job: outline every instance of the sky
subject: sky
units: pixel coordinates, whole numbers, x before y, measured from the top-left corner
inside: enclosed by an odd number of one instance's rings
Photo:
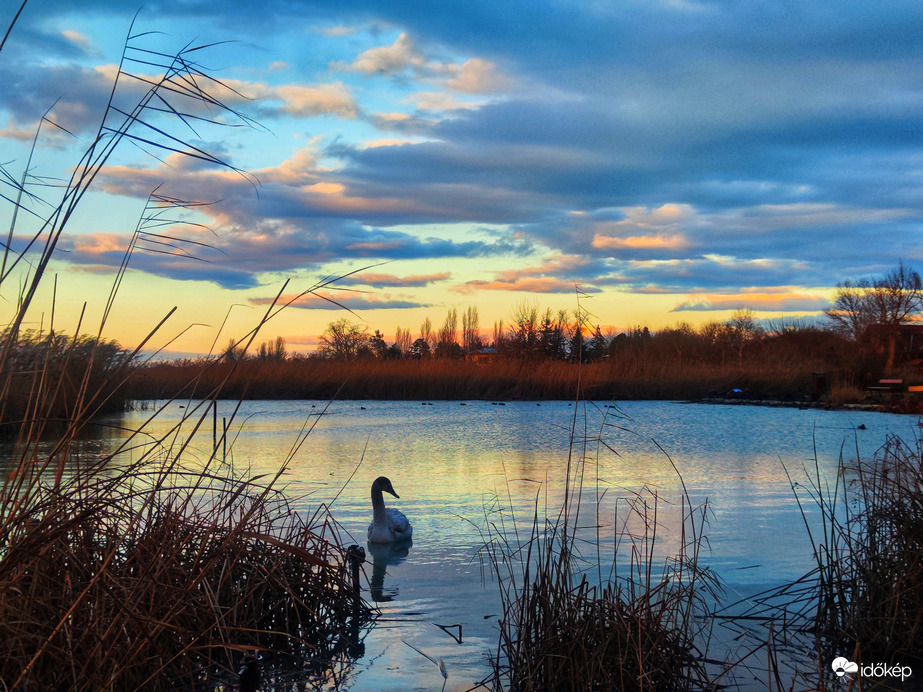
[[[810,319],[828,307],[837,282],[882,276],[900,263],[923,270],[920,236],[923,207],[923,7],[919,1],[761,2],[714,0],[355,2],[155,0],[133,8],[120,0],[29,0],[0,55],[0,166],[5,177],[31,176],[11,244],[18,249],[60,199],[60,188],[98,131],[124,49],[135,58],[205,46],[186,55],[218,80],[210,88],[232,111],[189,107],[201,121],[148,111],[136,136],[165,143],[162,132],[221,159],[221,165],[136,141],[121,141],[67,225],[55,260],[25,326],[95,332],[122,257],[152,193],[204,205],[165,213],[171,225],[151,230],[178,240],[137,246],[104,333],[129,347],[138,344],[174,306],[178,308],[151,342],[171,353],[203,353],[251,330],[278,294],[293,303],[263,328],[267,340],[283,335],[291,351],[312,351],[326,324],[345,316],[393,339],[399,325],[417,335],[426,316],[438,329],[448,310],[477,306],[484,333],[519,306],[590,311],[592,322],[617,330],[725,320],[738,308],[764,319]],[[127,62],[113,102],[124,109],[163,71],[147,62]],[[23,276],[17,273],[0,286],[1,317],[11,315]],[[1,181],[3,224],[10,226],[15,188]],[[355,312],[304,292],[328,278],[344,277],[319,292]],[[0,5],[0,30],[6,30],[19,3]],[[48,116],[30,160],[36,126]]]

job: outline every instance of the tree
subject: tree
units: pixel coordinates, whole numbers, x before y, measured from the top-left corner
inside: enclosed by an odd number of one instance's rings
[[[520,357],[527,357],[534,354],[537,349],[539,328],[538,309],[536,305],[527,301],[522,301],[515,307],[510,316],[511,322],[509,329],[509,345],[514,353]]]
[[[319,352],[323,357],[341,360],[348,360],[356,358],[360,349],[368,340],[368,328],[352,323],[346,317],[337,321],[329,323],[325,331],[320,337],[320,345]]]
[[[479,350],[482,346],[479,334],[479,318],[477,306],[469,306],[462,315],[462,347],[466,353],[470,353]]]
[[[860,341],[866,329],[872,320],[868,294],[871,289],[870,282],[863,280],[855,282],[848,280],[836,284],[837,290],[832,306],[824,311],[833,331],[840,333],[856,341]]]
[[[435,339],[432,332],[432,323],[428,316],[421,325],[420,334],[420,338],[426,342],[430,352],[435,344]]]
[[[456,357],[462,354],[457,342],[457,312],[455,308],[449,310],[444,323],[439,332],[438,338],[435,349],[436,355],[440,357]]]
[[[394,344],[402,357],[410,354],[411,348],[413,341],[411,333],[409,329],[404,329],[397,327],[396,336]]]
[[[588,350],[588,359],[592,361],[600,360],[608,355],[608,345],[609,341],[603,334],[599,325],[596,326],[593,331],[592,338],[585,346]]]
[[[230,338],[223,355],[227,360],[234,361],[242,360],[246,358],[246,347],[243,345],[238,345],[238,342],[234,338]]]
[[[428,358],[431,354],[431,350],[428,341],[424,338],[421,337],[414,341],[411,347],[410,354],[411,358],[421,359]]]
[[[886,370],[894,366],[901,325],[909,321],[923,309],[923,280],[917,272],[904,265],[902,260],[897,267],[882,278],[870,282],[866,280],[838,283],[835,298],[830,308],[825,313],[834,330],[845,334],[858,341],[866,337],[869,328],[874,326],[884,337],[887,342],[887,357]]]
[[[555,318],[552,313],[550,307],[545,313],[540,324],[538,338],[540,350],[546,359],[563,360],[567,355],[567,339],[565,335],[567,327],[567,315],[565,310],[560,310]]]
[[[376,329],[372,337],[369,338],[368,345],[377,360],[386,360],[389,356],[389,351],[388,346],[379,330]]]
[[[278,335],[275,340],[271,342],[262,342],[259,347],[258,356],[259,360],[285,360],[287,353],[285,339]]]

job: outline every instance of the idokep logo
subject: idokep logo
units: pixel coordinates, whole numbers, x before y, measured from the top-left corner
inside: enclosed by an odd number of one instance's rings
[[[844,657],[837,657],[831,664],[832,669],[839,678],[857,673],[866,678],[899,678],[902,682],[912,675],[912,669],[908,666],[903,666],[899,664],[892,665],[880,663],[867,664],[860,667],[857,663],[850,661]]]
[[[848,673],[855,673],[859,671],[859,667],[857,663],[850,661],[844,657],[837,657],[831,664],[834,672],[838,677],[842,677]]]

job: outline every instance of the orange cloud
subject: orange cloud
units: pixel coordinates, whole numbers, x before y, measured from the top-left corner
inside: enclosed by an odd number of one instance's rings
[[[556,293],[574,291],[574,282],[550,277],[524,277],[511,281],[496,280],[492,281],[475,280],[467,282],[451,289],[455,292],[467,295],[477,290],[497,290],[542,293]]]
[[[691,299],[673,308],[672,312],[685,311],[721,311],[741,309],[748,309],[759,312],[818,312],[829,306],[829,298],[824,295],[800,292],[796,290],[770,292],[757,288],[749,288],[735,294],[699,294],[691,297]]]
[[[391,286],[424,286],[430,283],[444,280],[452,277],[450,272],[421,275],[412,275],[401,277],[390,274],[365,272],[349,277],[350,283],[359,283],[368,285]]]
[[[688,242],[683,236],[645,235],[620,238],[603,235],[597,233],[592,240],[592,246],[598,249],[640,249],[659,250],[666,249],[681,250],[690,247]]]
[[[78,253],[90,255],[98,255],[111,252],[124,252],[129,244],[130,240],[129,236],[122,234],[92,233],[74,236],[74,251]]]

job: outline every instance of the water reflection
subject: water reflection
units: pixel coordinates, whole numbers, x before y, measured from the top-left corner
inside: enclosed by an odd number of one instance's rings
[[[372,562],[373,566],[370,581],[371,597],[374,602],[389,602],[399,595],[399,588],[395,587],[385,590],[384,585],[388,566],[398,566],[405,561],[408,556],[413,543],[412,539],[407,539],[402,541],[389,543],[367,543],[368,552],[372,555]]]
[[[459,402],[336,402],[326,409],[323,402],[245,402],[232,421],[235,402],[219,402],[216,417],[231,420],[226,462],[236,474],[251,477],[276,474],[282,460],[293,454],[283,479],[294,508],[310,516],[320,504],[329,504],[344,542],[364,543],[369,519],[368,488],[381,472],[399,480],[403,509],[415,524],[415,558],[409,561],[410,545],[368,545],[372,598],[383,612],[382,624],[364,638],[368,653],[350,687],[354,690],[441,688],[443,680],[433,665],[403,642],[446,664],[451,675],[448,687],[463,691],[485,675],[485,654],[496,650],[499,600],[495,583],[478,561],[483,542],[479,527],[491,518],[511,532],[529,532],[537,507],[540,521],[559,509],[569,459],[586,459],[585,492],[578,507],[588,543],[580,543],[590,566],[601,560],[604,574],[614,567],[612,543],[621,530],[633,535],[644,528],[626,521],[627,508],[639,502],[660,505],[649,521],[658,527],[657,545],[672,555],[682,538],[682,517],[691,509],[683,496],[684,486],[694,507],[708,499],[708,521],[701,560],[724,578],[730,600],[796,579],[813,567],[812,548],[781,461],[798,477],[803,463],[813,469],[815,452],[822,475],[834,474],[839,453],[869,458],[888,434],[913,435],[917,418],[853,411],[834,412],[673,404],[665,402],[628,402],[617,409],[564,402],[511,402],[502,407],[479,401]],[[186,450],[207,459],[216,446],[211,428],[205,425]],[[160,418],[164,431],[181,420],[184,412],[172,403]],[[290,451],[307,415],[316,426],[295,452]],[[465,634],[463,643],[437,628],[437,623],[459,623]],[[117,421],[124,429],[140,425],[147,416],[135,413]],[[125,434],[112,428],[108,445],[116,448]],[[376,464],[360,463],[366,445]],[[579,443],[570,448],[572,429]]]

